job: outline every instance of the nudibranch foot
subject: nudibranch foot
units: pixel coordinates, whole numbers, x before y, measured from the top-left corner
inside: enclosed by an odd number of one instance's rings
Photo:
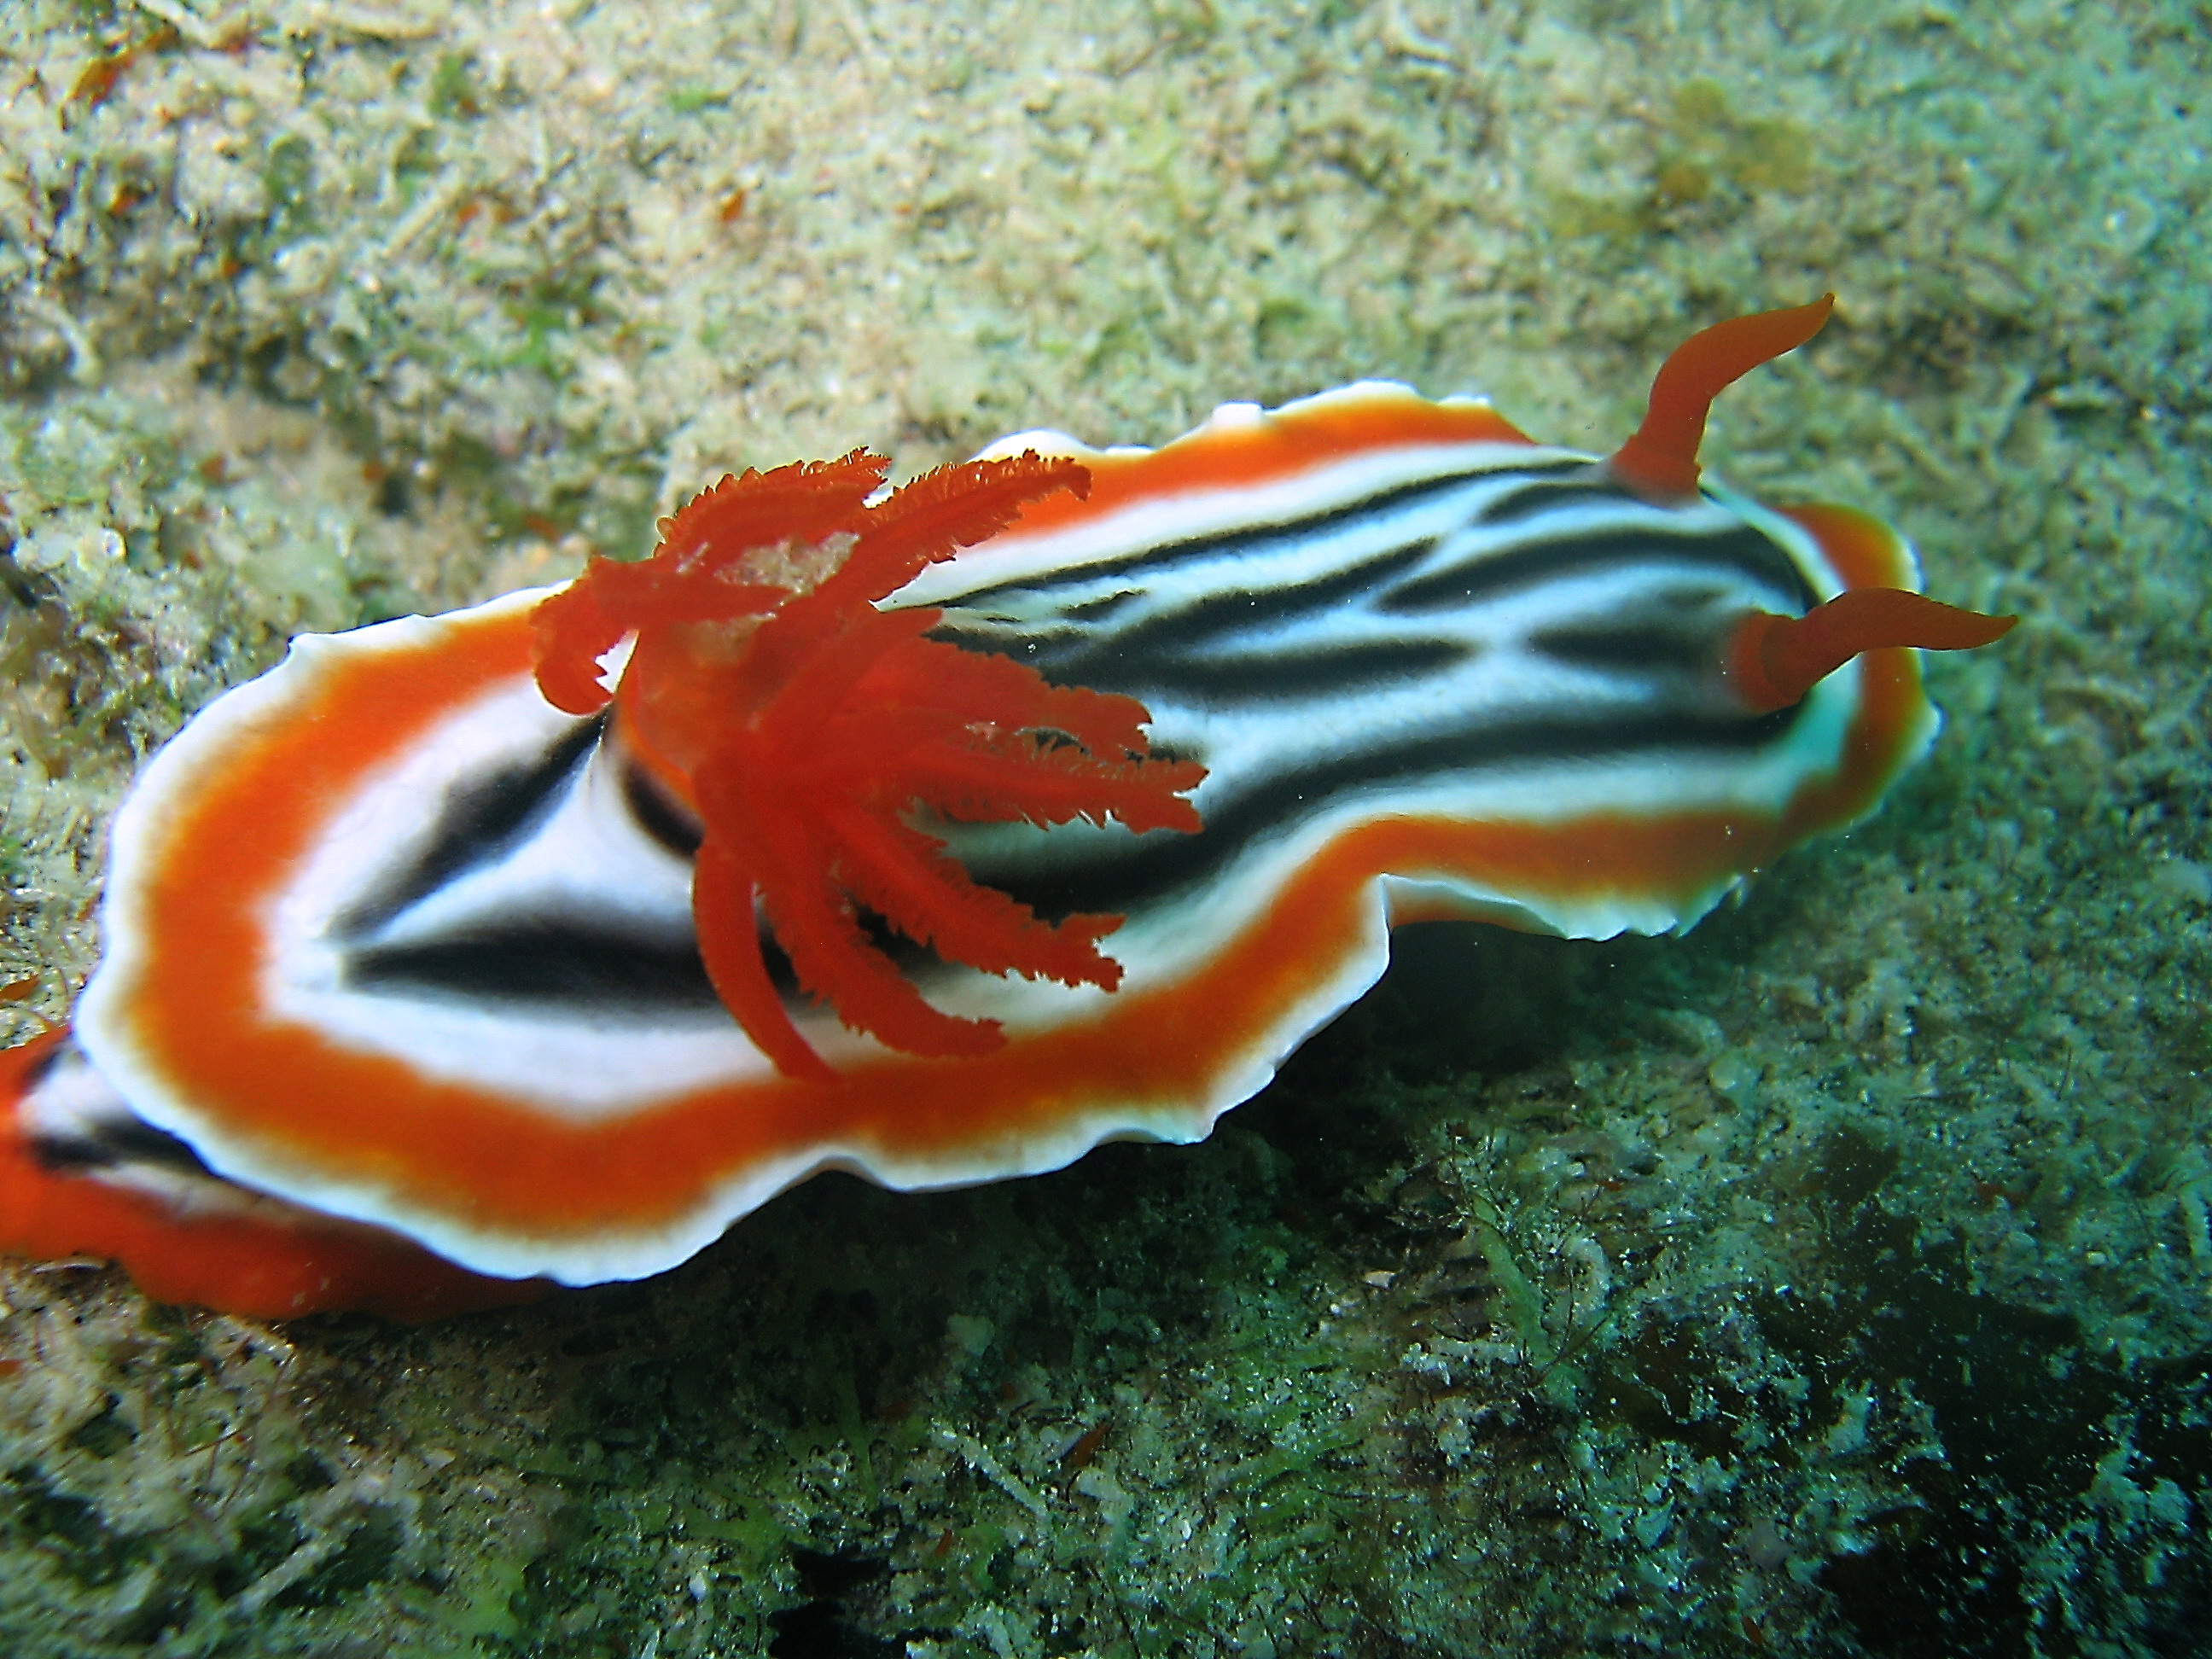
[[[1160,450],[1100,449],[1033,432],[890,491],[886,462],[865,452],[724,479],[664,522],[659,549],[635,565],[598,560],[568,586],[296,643],[278,669],[217,699],[152,759],[115,821],[102,921],[106,954],[80,1003],[66,1063],[20,1054],[0,1068],[9,1164],[0,1173],[0,1247],[118,1255],[153,1293],[261,1312],[466,1306],[672,1267],[784,1188],[830,1166],[911,1189],[1056,1169],[1109,1138],[1196,1140],[1383,971],[1395,922],[1459,915],[1583,938],[1682,930],[1794,845],[1863,819],[1935,736],[1917,652],[1984,645],[2011,624],[1924,600],[1912,551],[1888,526],[1838,507],[1765,507],[1699,477],[1697,450],[1713,396],[1819,328],[1826,301],[1708,329],[1668,358],[1638,434],[1610,459],[1534,443],[1482,403],[1364,382],[1269,411],[1234,404]]]

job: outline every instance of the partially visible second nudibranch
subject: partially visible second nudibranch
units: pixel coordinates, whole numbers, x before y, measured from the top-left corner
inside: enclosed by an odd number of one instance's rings
[[[904,1188],[962,1184],[1054,1169],[1108,1138],[1195,1140],[1382,972],[1395,922],[1460,915],[1583,938],[1683,929],[1791,845],[1863,817],[1934,735],[1914,650],[1986,644],[2010,623],[1923,599],[1911,553],[1886,526],[1838,507],[1766,508],[1699,479],[1705,410],[1723,386],[1815,332],[1827,301],[1710,328],[1668,360],[1636,436],[1607,459],[1534,444],[1483,404],[1365,382],[1269,412],[1236,404],[1159,451],[1092,450],[1056,434],[1027,433],[887,495],[884,462],[860,454],[724,480],[667,521],[653,557],[466,611],[297,642],[285,665],[216,702],[155,758],[117,819],[103,920],[107,952],[66,1038],[3,1062],[14,1134],[0,1140],[0,1248],[117,1255],[156,1294],[268,1315],[362,1305],[408,1316],[667,1268],[793,1182],[834,1166]]]

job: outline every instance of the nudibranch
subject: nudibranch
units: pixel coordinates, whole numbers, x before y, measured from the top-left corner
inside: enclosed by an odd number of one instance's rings
[[[1886,526],[1836,507],[1766,507],[1699,480],[1698,443],[1717,392],[1820,329],[1826,301],[1709,328],[1668,359],[1637,434],[1606,459],[1534,443],[1483,403],[1367,381],[1267,411],[1233,404],[1161,449],[1091,449],[1058,433],[1026,433],[887,494],[884,461],[863,454],[726,479],[667,520],[653,556],[457,612],[297,640],[280,667],[217,698],[152,759],[114,821],[99,966],[70,1029],[0,1056],[0,1249],[118,1259],[149,1294],[268,1317],[351,1306],[412,1318],[669,1268],[787,1186],[831,1167],[911,1189],[1051,1170],[1109,1138],[1195,1141],[1382,972],[1394,922],[1462,916],[1579,938],[1683,929],[1794,843],[1863,817],[1934,735],[1916,650],[1984,645],[2010,623],[1923,599],[1912,553]]]

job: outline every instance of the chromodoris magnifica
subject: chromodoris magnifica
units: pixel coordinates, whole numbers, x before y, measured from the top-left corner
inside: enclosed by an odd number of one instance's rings
[[[1382,972],[1394,922],[1463,916],[1577,938],[1684,929],[1794,842],[1860,819],[1933,737],[1916,650],[1984,645],[2009,623],[1921,599],[1911,551],[1883,525],[1838,507],[1768,508],[1699,481],[1697,453],[1712,397],[1820,329],[1829,301],[1709,328],[1668,360],[1638,434],[1603,459],[1532,442],[1481,402],[1364,382],[1267,411],[1235,404],[1156,452],[1028,432],[886,495],[884,462],[864,453],[724,479],[664,524],[653,556],[453,613],[299,639],[277,669],[216,699],[152,759],[114,820],[97,969],[72,1026],[0,1056],[0,1249],[118,1259],[149,1295],[268,1317],[351,1306],[414,1318],[671,1267],[785,1187],[831,1167],[899,1188],[947,1187],[1054,1170],[1109,1138],[1195,1141]]]

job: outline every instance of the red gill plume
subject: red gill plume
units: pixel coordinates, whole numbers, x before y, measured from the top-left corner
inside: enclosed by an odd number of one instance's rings
[[[762,954],[756,903],[805,992],[827,1002],[845,1024],[910,1054],[947,1056],[988,1053],[1006,1040],[995,1022],[953,1017],[930,1005],[866,930],[869,914],[951,963],[1114,989],[1121,969],[1097,945],[1122,918],[1081,914],[1048,923],[1006,893],[979,884],[915,818],[1048,824],[1115,818],[1133,831],[1200,828],[1188,793],[1206,775],[1199,763],[1151,757],[1143,704],[1129,697],[1052,684],[1028,665],[928,638],[940,611],[874,608],[927,566],[1002,531],[1028,502],[1062,489],[1087,493],[1086,468],[1033,453],[939,468],[870,505],[888,472],[884,459],[858,450],[841,459],[726,477],[666,520],[654,555],[634,565],[600,559],[537,611],[539,688],[557,708],[581,715],[615,703],[622,741],[702,825],[691,898],[702,956],[716,990],[752,1041],[786,1074],[825,1081],[835,1076],[793,1024]],[[635,641],[611,694],[605,666],[625,639]]]

